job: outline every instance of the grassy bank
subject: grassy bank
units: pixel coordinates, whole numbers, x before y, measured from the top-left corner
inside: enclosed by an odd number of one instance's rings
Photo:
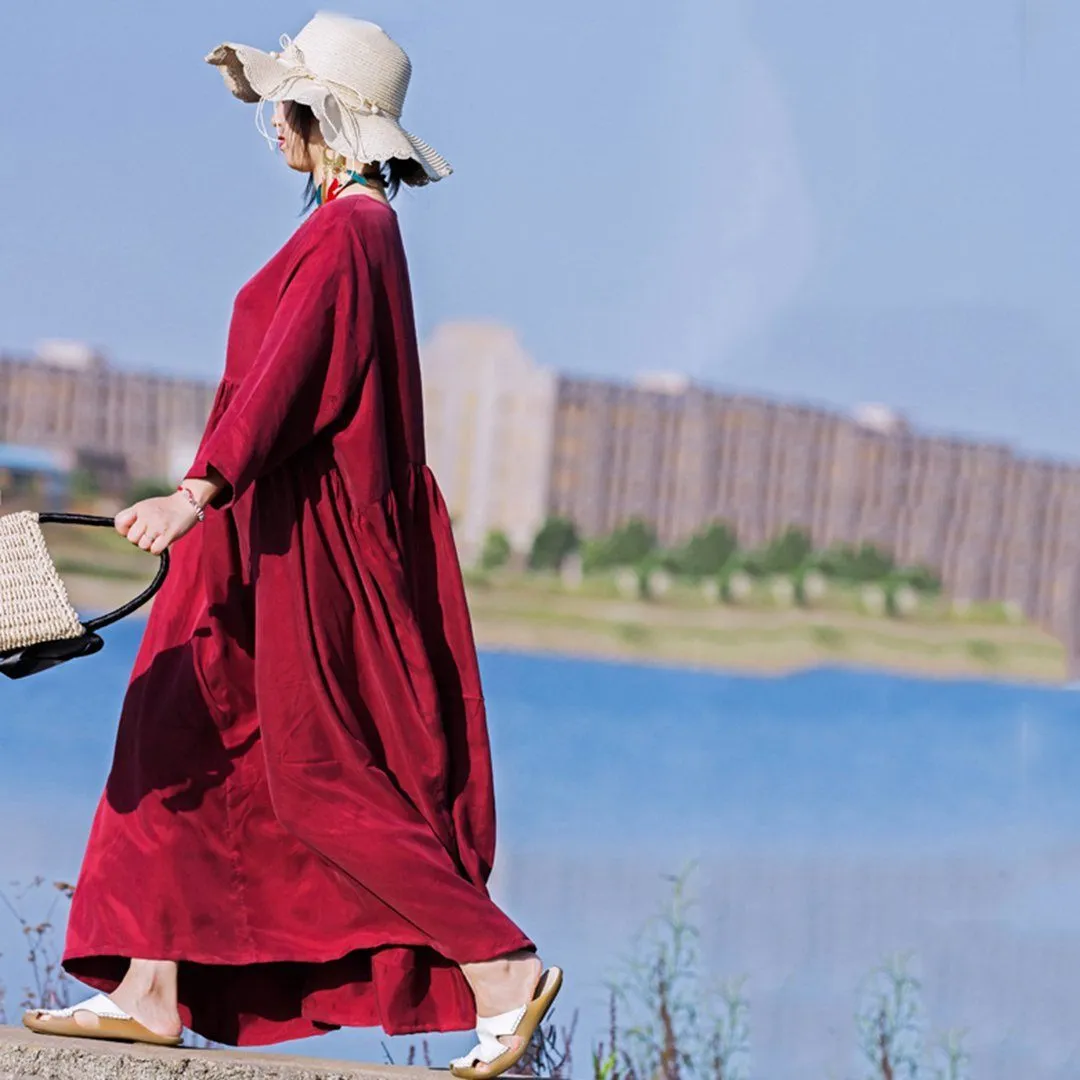
[[[470,575],[470,599],[478,641],[486,647],[541,651],[709,668],[779,674],[824,665],[846,665],[936,676],[990,677],[1047,683],[1063,683],[1067,672],[1065,651],[1058,640],[1031,624],[1010,622],[998,607],[974,607],[962,614],[952,612],[944,602],[929,604],[906,620],[864,614],[854,594],[839,591],[815,608],[784,607],[757,595],[738,606],[707,601],[698,590],[676,588],[662,600],[623,599],[608,582],[588,583],[577,590],[568,590],[556,579]]]
[[[834,589],[813,608],[778,604],[764,586],[738,605],[718,603],[691,586],[675,584],[662,599],[647,600],[622,597],[613,578],[587,579],[576,588],[565,586],[556,576],[503,573],[466,575],[477,640],[483,648],[536,652],[778,674],[826,664],[872,668],[933,676],[994,678],[1057,684],[1066,679],[1066,656],[1060,642],[1039,628],[1010,620],[999,605],[975,606],[958,613],[944,600],[924,601],[905,619],[865,614],[856,591]],[[106,530],[53,529],[48,535],[51,551],[66,580],[74,603],[82,610],[104,610],[128,599],[151,578],[157,563]]]

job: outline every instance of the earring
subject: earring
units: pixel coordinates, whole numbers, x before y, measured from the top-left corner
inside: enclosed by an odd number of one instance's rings
[[[345,168],[346,160],[342,154],[336,153],[328,147],[324,147],[323,156],[323,177],[319,192],[317,201],[320,206],[326,202],[331,201],[338,193],[342,185],[341,175]]]
[[[343,154],[335,152],[329,147],[324,147],[324,172],[328,177],[337,178],[339,174],[345,170],[346,163],[346,159]]]
[[[353,183],[367,185],[367,180],[362,174],[347,168],[347,158],[343,155],[324,146],[323,179],[317,194],[317,204],[320,206],[336,197],[343,188]]]

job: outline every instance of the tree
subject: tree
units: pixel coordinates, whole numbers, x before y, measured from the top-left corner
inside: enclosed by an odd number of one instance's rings
[[[761,552],[750,551],[737,548],[729,557],[721,568],[719,577],[729,577],[732,573],[741,572],[753,578],[758,578],[764,576],[766,572],[763,566]]]
[[[656,537],[649,525],[639,519],[633,519],[602,540],[589,545],[586,552],[588,561],[592,569],[603,569],[624,566],[637,566],[656,550]]]
[[[529,569],[540,571],[560,569],[567,557],[580,546],[580,542],[576,528],[572,521],[563,517],[553,516],[546,520],[535,537],[529,557]]]
[[[761,554],[761,562],[764,572],[770,574],[786,574],[795,572],[804,562],[812,552],[812,543],[806,532],[798,527],[789,527],[784,533],[774,539]]]
[[[611,565],[633,565],[641,562],[656,549],[656,538],[652,529],[640,519],[633,519],[621,528],[612,533],[608,542],[607,553]]]
[[[897,580],[906,584],[915,590],[930,595],[935,595],[941,592],[942,583],[939,575],[931,568],[922,565],[902,568],[895,572],[894,576]]]
[[[889,553],[883,551],[868,543],[864,543],[855,555],[852,567],[855,580],[862,581],[879,581],[890,575],[895,568],[895,561]]]
[[[692,536],[684,545],[672,554],[671,567],[676,572],[694,578],[702,578],[717,575],[737,550],[737,541],[735,533],[726,523],[716,522]]]
[[[870,543],[864,543],[858,548],[852,545],[838,544],[820,554],[814,560],[818,568],[829,577],[852,583],[880,582],[891,575],[896,567],[893,557]]]
[[[512,551],[510,543],[505,533],[499,530],[492,530],[487,534],[480,558],[481,567],[485,570],[493,570],[505,565],[509,559]]]

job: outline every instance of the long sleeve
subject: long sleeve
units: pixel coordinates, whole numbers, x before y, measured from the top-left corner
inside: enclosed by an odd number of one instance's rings
[[[205,438],[187,476],[205,478],[213,468],[229,483],[213,505],[226,507],[241,496],[257,478],[269,472],[332,425],[357,392],[367,370],[372,354],[373,301],[368,266],[358,238],[349,230],[325,230],[300,253],[282,289],[272,319],[255,358],[220,418]]]

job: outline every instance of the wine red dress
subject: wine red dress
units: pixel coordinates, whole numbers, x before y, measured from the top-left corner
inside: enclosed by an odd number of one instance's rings
[[[190,477],[215,469],[229,482],[202,524],[173,546],[173,568],[152,610],[123,707],[113,767],[93,825],[70,916],[64,963],[68,971],[98,989],[113,990],[131,957],[178,961],[184,1023],[210,1040],[239,1045],[271,1043],[347,1026],[381,1026],[390,1034],[469,1029],[475,1023],[475,1003],[457,964],[491,959],[532,943],[487,896],[496,836],[490,751],[474,641],[447,510],[425,461],[419,361],[406,262],[395,212],[374,198],[342,197],[316,210],[236,298],[223,379]]]

